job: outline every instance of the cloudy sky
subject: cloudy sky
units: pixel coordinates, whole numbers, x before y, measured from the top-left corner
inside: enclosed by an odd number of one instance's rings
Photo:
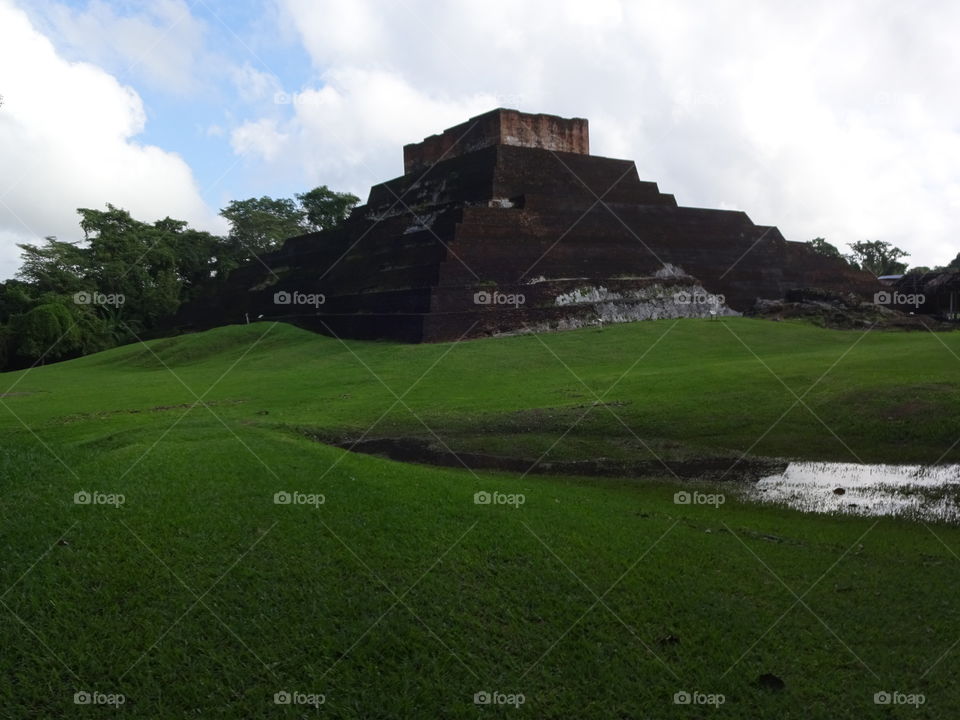
[[[262,195],[287,196],[323,183],[365,197],[370,184],[402,174],[402,146],[496,106],[590,118],[592,153],[636,160],[642,178],[656,181],[685,205],[743,209],[758,223],[777,224],[789,240],[825,237],[838,246],[861,239],[887,240],[911,252],[911,264],[943,264],[960,252],[960,48],[960,2],[807,1],[803,3],[612,0],[479,0],[445,3],[423,0],[0,0],[0,277],[11,277],[18,265],[17,242],[34,242],[47,235],[79,239],[76,208],[118,204],[148,222],[168,214],[214,232],[224,230],[216,211],[231,199]]]

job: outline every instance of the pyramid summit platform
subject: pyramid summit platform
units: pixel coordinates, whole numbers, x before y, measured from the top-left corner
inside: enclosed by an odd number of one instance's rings
[[[744,212],[682,207],[653,182],[641,180],[634,161],[589,155],[588,120],[497,109],[403,148],[404,175],[372,187],[366,204],[356,207],[342,228],[290,238],[277,250],[232,272],[222,292],[185,308],[179,322],[199,328],[260,318],[290,322],[315,331],[353,338],[432,342],[510,333],[558,330],[611,322],[733,314],[750,309],[758,299],[778,299],[793,290],[811,288],[869,296],[877,289],[876,279],[838,259],[818,255],[804,243],[786,241],[776,227],[755,225]]]

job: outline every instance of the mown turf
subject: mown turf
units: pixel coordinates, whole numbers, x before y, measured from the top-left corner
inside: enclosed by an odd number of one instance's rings
[[[797,400],[765,364],[819,416],[800,406],[786,414],[750,452],[804,458],[935,461],[957,440],[960,334],[847,334],[795,324],[734,320],[642,323],[602,330],[431,346],[341,342],[284,326],[254,325],[131,346],[71,362],[3,376],[0,392],[31,393],[2,398],[0,454],[0,701],[4,717],[101,717],[113,709],[74,705],[77,690],[124,693],[123,713],[136,717],[299,717],[774,718],[951,717],[960,705],[953,645],[960,637],[960,532],[950,526],[814,515],[741,503],[730,492],[720,507],[674,505],[677,483],[666,478],[606,480],[444,470],[346,453],[309,440],[299,428],[362,434],[393,405],[371,434],[440,436],[446,442],[537,455],[589,412],[555,448],[556,456],[585,457],[599,449],[713,454],[745,452]],[[325,695],[321,708],[274,705],[273,694],[286,689]],[[682,690],[724,694],[721,708],[674,705],[673,695]],[[883,690],[925,694],[924,706],[876,706],[872,695]],[[521,708],[473,705],[475,692],[523,693]],[[122,507],[74,504],[78,490],[124,494]],[[526,498],[520,507],[474,504],[474,492],[497,491]],[[324,494],[320,507],[274,504],[275,492]],[[782,691],[757,684],[764,673],[784,680]],[[597,395],[615,405],[590,409]]]

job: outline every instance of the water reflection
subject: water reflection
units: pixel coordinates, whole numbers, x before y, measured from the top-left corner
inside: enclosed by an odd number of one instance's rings
[[[923,466],[919,465],[870,465],[864,464],[795,462],[789,464],[783,473],[764,477],[746,491],[747,499],[782,504],[805,511],[825,513],[834,512],[876,516],[885,515],[932,521],[960,522],[960,465]]]

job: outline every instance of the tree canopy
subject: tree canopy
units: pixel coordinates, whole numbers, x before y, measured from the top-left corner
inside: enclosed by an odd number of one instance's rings
[[[257,254],[274,250],[287,238],[311,232],[333,229],[344,221],[353,207],[360,201],[354,194],[336,192],[323,185],[304,193],[296,194],[294,199],[262,197],[230,202],[220,213],[230,224],[229,240],[236,246],[238,256],[242,257],[244,253]]]
[[[847,257],[848,261],[854,266],[878,276],[898,274],[904,274],[908,264],[900,261],[901,258],[908,257],[908,253],[888,242],[882,241],[860,241],[848,244],[852,252]]]
[[[127,210],[107,204],[105,209],[78,208],[82,237],[68,241],[49,236],[38,244],[20,244],[22,264],[15,278],[0,283],[0,369],[18,367],[102,350],[155,332],[178,311],[180,306],[215,288],[234,269],[262,253],[277,248],[287,238],[309,232],[333,229],[343,222],[360,199],[349,193],[338,193],[323,185],[291,198],[260,197],[230,202],[220,213],[231,223],[227,238],[190,228],[187,222],[169,217],[149,223],[134,219]]]
[[[351,210],[358,204],[360,199],[353,194],[336,192],[324,185],[296,196],[306,216],[306,226],[312,231],[319,231],[331,229],[341,224],[348,216]]]
[[[831,244],[821,237],[817,237],[807,243],[816,253],[828,257],[843,258],[843,256],[838,248]]]

